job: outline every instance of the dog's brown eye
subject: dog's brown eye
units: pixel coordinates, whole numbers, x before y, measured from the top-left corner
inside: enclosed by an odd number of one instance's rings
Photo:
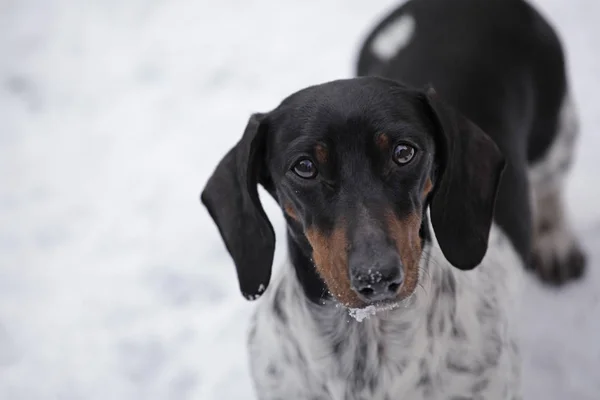
[[[394,161],[400,165],[404,165],[408,163],[413,159],[416,152],[415,148],[405,144],[401,144],[396,146],[394,150]]]
[[[305,179],[309,179],[313,178],[317,175],[317,171],[316,167],[313,162],[307,159],[304,159],[299,161],[294,165],[293,170],[300,177]]]

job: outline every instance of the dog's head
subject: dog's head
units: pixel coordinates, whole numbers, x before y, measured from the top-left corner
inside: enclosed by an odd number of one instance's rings
[[[422,91],[408,88],[399,83],[379,78],[357,78],[326,83],[296,92],[269,113],[252,115],[241,140],[221,161],[200,197],[217,225],[236,266],[241,291],[247,299],[256,299],[263,293],[270,280],[275,243],[273,229],[260,203],[257,188],[259,182],[276,199],[286,215],[291,238],[311,261],[305,268],[315,268],[331,294],[341,303],[350,307],[363,307],[372,303],[398,301],[413,293],[418,282],[423,240],[426,235],[426,209],[430,207],[431,223],[443,254],[454,267],[465,270],[475,268],[485,255],[498,185],[504,165],[504,159],[494,142],[475,125],[438,99],[433,89]]]

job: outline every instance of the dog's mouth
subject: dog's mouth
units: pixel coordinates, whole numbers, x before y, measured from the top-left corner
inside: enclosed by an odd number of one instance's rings
[[[388,300],[366,305],[361,308],[347,308],[349,315],[354,318],[358,322],[362,322],[363,320],[382,312],[392,311],[400,307],[404,302],[400,299],[396,300]]]

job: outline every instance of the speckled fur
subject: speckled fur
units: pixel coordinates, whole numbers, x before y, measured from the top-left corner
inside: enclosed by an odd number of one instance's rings
[[[520,399],[520,365],[513,321],[516,315],[523,266],[510,242],[497,227],[493,225],[488,253],[479,267],[469,272],[459,271],[448,264],[435,242],[424,247],[419,285],[415,293],[393,311],[380,311],[360,322],[350,316],[347,309],[333,302],[317,305],[307,300],[291,266],[283,268],[259,304],[252,321],[249,339],[251,370],[259,400],[317,400],[468,399],[509,400]]]
[[[534,219],[534,235],[532,261],[532,266],[541,277],[551,281],[561,282],[573,277],[577,277],[583,274],[585,266],[585,257],[571,226],[564,199],[565,183],[573,158],[577,139],[579,135],[579,123],[576,107],[571,97],[567,95],[563,100],[559,117],[559,122],[556,137],[550,148],[543,158],[533,165],[529,172],[529,177],[531,185],[531,196]]]

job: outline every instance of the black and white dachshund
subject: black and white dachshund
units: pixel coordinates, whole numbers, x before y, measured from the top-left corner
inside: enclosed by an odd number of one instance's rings
[[[357,78],[340,80],[305,88],[284,99],[273,111],[252,115],[242,137],[217,166],[201,196],[235,263],[241,291],[251,301],[262,296],[252,320],[248,343],[255,390],[261,400],[521,399],[520,366],[515,320],[523,268],[531,265],[543,280],[559,284],[583,275],[584,257],[569,226],[563,203],[563,180],[573,153],[577,122],[569,95],[562,46],[550,25],[522,0],[414,0],[395,10],[374,29],[362,47]],[[270,282],[276,236],[258,197],[258,183],[277,200],[287,221],[287,262]]]

